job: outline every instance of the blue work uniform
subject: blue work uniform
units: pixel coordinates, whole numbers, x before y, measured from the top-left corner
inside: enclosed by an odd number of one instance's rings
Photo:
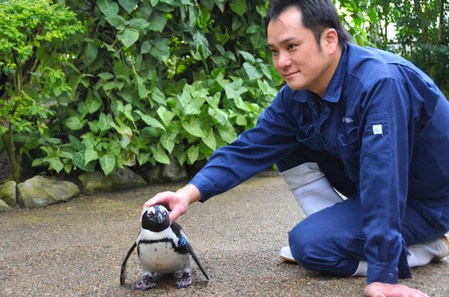
[[[359,259],[368,261],[368,282],[378,281],[388,283],[397,283],[398,278],[411,277],[406,258],[406,245],[437,238],[449,231],[449,102],[430,78],[410,62],[394,54],[371,48],[364,48],[348,43],[345,47],[338,66],[322,98],[312,92],[291,90],[287,85],[282,87],[270,106],[261,114],[257,126],[241,134],[235,142],[216,151],[207,164],[190,182],[198,188],[204,201],[241,183],[255,174],[295,154],[300,156],[302,151],[311,151],[337,161],[340,165],[326,171],[344,175],[353,186],[348,200],[312,215],[298,224],[290,235],[290,245],[301,232],[308,232],[314,235],[314,240],[321,243],[322,252],[339,251],[320,259],[319,252],[301,250],[301,253],[310,253],[311,263],[316,262],[316,268],[311,264],[308,268],[340,275],[351,275],[355,270]],[[328,261],[333,267],[319,266]],[[421,220],[429,227],[419,227]],[[336,226],[323,227],[326,222]],[[327,243],[320,242],[325,237],[329,239]],[[315,237],[321,231],[322,238]],[[412,218],[415,213],[420,219]],[[426,229],[415,232],[419,228]]]

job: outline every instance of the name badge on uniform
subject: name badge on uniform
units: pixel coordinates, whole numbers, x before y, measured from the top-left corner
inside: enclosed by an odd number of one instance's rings
[[[374,136],[375,135],[381,135],[383,134],[382,125],[380,124],[376,125],[373,125],[372,127]]]

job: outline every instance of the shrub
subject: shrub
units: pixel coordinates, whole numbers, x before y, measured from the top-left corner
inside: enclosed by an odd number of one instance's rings
[[[50,105],[59,104],[55,100],[69,94],[71,89],[67,82],[64,67],[70,65],[70,54],[65,49],[66,42],[83,28],[74,13],[59,5],[46,0],[11,0],[0,2],[0,133],[3,145],[8,153],[12,169],[12,178],[17,181],[20,179],[20,159],[22,155],[39,146],[44,141],[53,141],[47,137],[47,119],[55,114]],[[62,165],[52,161],[51,168],[58,170]]]

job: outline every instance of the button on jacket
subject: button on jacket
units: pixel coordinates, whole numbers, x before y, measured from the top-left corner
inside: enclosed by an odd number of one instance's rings
[[[342,160],[347,175],[357,187],[353,199],[360,199],[364,216],[362,228],[366,238],[365,251],[368,262],[368,282],[384,280],[388,274],[390,281],[398,278],[397,271],[409,271],[404,261],[399,261],[405,249],[400,231],[401,219],[407,199],[419,199],[431,206],[449,205],[449,103],[431,79],[414,65],[398,56],[379,50],[347,44],[344,50],[337,69],[323,97],[307,91],[293,91],[286,84],[279,92],[270,106],[262,113],[256,126],[240,135],[234,143],[216,150],[207,164],[191,181],[201,192],[203,201],[232,188],[262,170],[268,168],[303,145],[313,150],[326,152]]]

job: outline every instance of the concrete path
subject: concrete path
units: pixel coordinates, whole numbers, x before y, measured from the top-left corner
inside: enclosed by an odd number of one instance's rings
[[[153,186],[143,189],[117,193],[77,198],[69,202],[35,210],[19,210],[8,213],[0,213],[0,296],[321,296],[363,296],[364,278],[338,278],[322,276],[305,270],[296,265],[283,263],[278,257],[278,250],[287,243],[287,231],[303,218],[294,200],[279,176],[271,175],[252,179],[225,194],[216,197],[204,204],[198,203],[192,206],[186,215],[178,220],[185,230],[191,243],[211,278],[208,283],[194,265],[194,284],[186,289],[174,289],[174,279],[167,277],[160,279],[158,288],[145,292],[137,292],[130,289],[132,283],[139,279],[141,271],[135,254],[128,263],[128,276],[126,286],[119,286],[120,265],[123,259],[139,232],[139,217],[141,205],[148,198],[160,191],[177,189],[180,185]],[[414,278],[400,282],[423,290],[430,296],[449,297],[449,258],[444,261],[413,270]]]

